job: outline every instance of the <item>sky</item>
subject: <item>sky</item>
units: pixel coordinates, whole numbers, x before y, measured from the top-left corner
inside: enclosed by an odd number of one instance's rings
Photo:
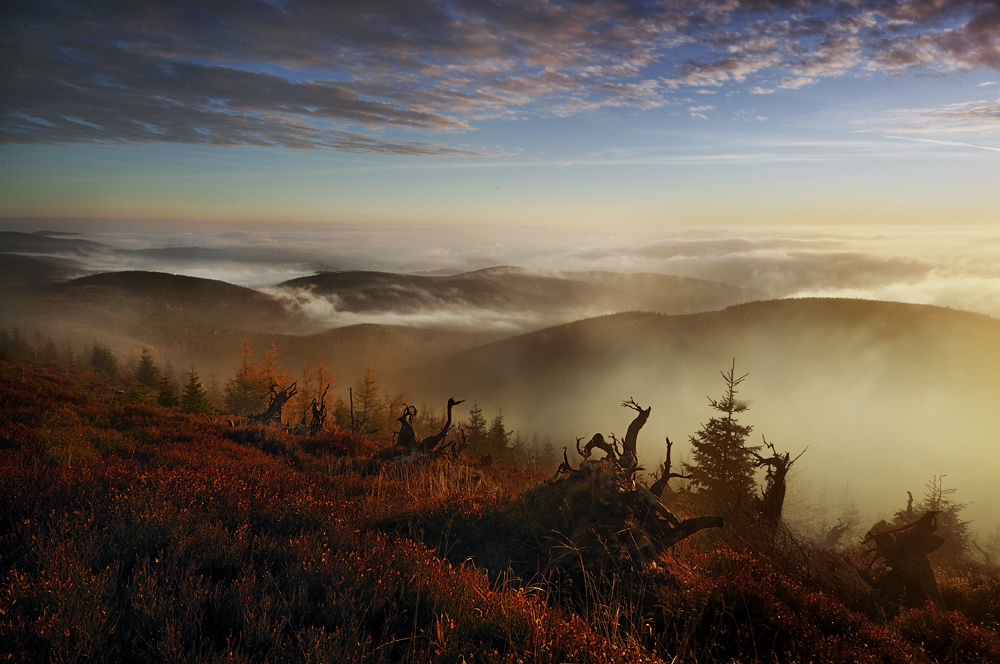
[[[720,0],[706,2],[436,1],[91,2],[5,2],[0,16],[0,224],[20,219],[102,219],[170,223],[213,222],[304,222],[358,226],[633,228],[890,225],[987,226],[1000,219],[1000,1],[854,0],[839,2]]]

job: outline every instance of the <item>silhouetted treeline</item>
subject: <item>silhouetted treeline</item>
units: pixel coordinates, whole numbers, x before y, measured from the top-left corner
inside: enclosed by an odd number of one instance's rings
[[[99,341],[82,348],[59,342],[37,330],[29,337],[17,328],[0,330],[0,360],[64,364],[95,373],[141,402],[191,413],[249,416],[267,409],[272,388],[283,390],[295,382],[296,392],[281,411],[282,424],[304,430],[311,424],[312,404],[330,411],[328,425],[392,439],[398,426],[396,421],[405,407],[414,407],[413,428],[422,437],[440,431],[445,421],[445,413],[428,404],[413,406],[405,394],[384,389],[371,365],[343,394],[331,393],[336,377],[320,354],[313,363],[304,363],[297,377],[281,366],[279,350],[272,345],[259,356],[249,340],[243,338],[240,348],[240,362],[234,374],[221,380],[212,373],[204,381],[194,364],[179,374],[168,361],[158,360],[153,349],[144,346],[137,355],[123,359]],[[559,461],[551,438],[506,429],[502,411],[488,421],[479,403],[473,400],[466,419],[455,413],[454,423],[464,429],[468,442],[465,452],[470,457],[500,464],[512,465],[543,473],[551,472]]]

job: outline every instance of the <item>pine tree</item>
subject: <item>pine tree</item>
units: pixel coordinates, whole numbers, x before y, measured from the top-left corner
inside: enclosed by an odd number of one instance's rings
[[[502,412],[495,416],[488,431],[486,433],[486,437],[488,453],[496,463],[506,463],[510,461],[510,450],[509,448],[511,432],[505,429]]]
[[[356,431],[372,431],[381,428],[382,422],[382,406],[379,395],[380,388],[372,366],[368,365],[362,378],[357,381],[353,391],[353,426]]]
[[[47,336],[43,346],[40,348],[38,352],[40,359],[47,362],[59,362],[59,351],[54,339],[50,335]]]
[[[960,518],[960,514],[968,504],[955,501],[951,496],[956,492],[955,488],[944,489],[944,475],[935,477],[926,483],[924,496],[913,505],[912,518],[905,511],[897,512],[896,521],[901,524],[912,521],[929,511],[939,512],[936,519],[938,531],[934,533],[944,539],[944,545],[931,555],[931,559],[952,567],[960,567],[968,562],[971,543],[969,528],[970,522]]]
[[[487,445],[486,426],[486,421],[482,409],[476,400],[470,410],[466,436],[468,444],[468,454],[473,457],[480,457],[491,453]]]
[[[546,436],[545,440],[542,446],[538,463],[539,469],[545,472],[552,472],[557,466],[559,462],[555,447],[552,442],[550,437]]]
[[[516,430],[510,440],[509,453],[513,464],[523,468],[527,468],[531,465],[531,461],[527,443],[522,437],[520,431]]]
[[[333,398],[329,390],[334,387],[336,375],[330,372],[328,367],[322,354],[320,353],[317,358],[316,367],[312,374],[312,378],[316,380],[316,386],[314,395],[317,400],[317,407],[321,409],[329,409]]]
[[[223,390],[223,400],[226,410],[235,414],[246,415],[262,412],[267,405],[271,384],[268,380],[265,370],[256,364],[252,359],[254,351],[249,340],[244,338],[241,345],[242,353],[242,362],[234,378],[227,381]]]
[[[18,328],[14,327],[12,331],[8,332],[5,327],[0,333],[0,359],[8,360],[13,359],[25,360],[34,359],[35,355],[35,351],[27,340],[20,332]]]
[[[109,349],[101,344],[95,343],[93,346],[90,359],[90,366],[93,370],[103,374],[109,378],[113,379],[117,379],[118,375],[118,363],[117,359]]]
[[[343,398],[338,396],[334,402],[332,407],[333,417],[333,421],[340,429],[350,429],[352,425],[350,410],[349,405],[345,402]]]
[[[178,393],[177,386],[168,374],[163,374],[160,378],[158,385],[157,403],[161,406],[171,408],[176,407],[180,405],[180,399]]]
[[[193,365],[188,373],[188,381],[183,390],[180,400],[180,411],[188,413],[212,414],[215,410],[208,396],[206,391],[193,367]]]
[[[721,400],[708,399],[711,407],[723,416],[713,417],[691,438],[693,465],[685,464],[686,471],[691,475],[691,482],[714,503],[719,506],[741,504],[748,505],[755,492],[755,459],[753,455],[759,448],[745,445],[753,427],[739,424],[734,416],[747,410],[748,405],[736,399],[737,388],[749,374],[735,377],[735,360],[729,373],[722,372],[726,388]]]
[[[135,373],[135,378],[137,382],[151,389],[158,389],[160,373],[153,360],[152,353],[148,347],[143,347]]]
[[[309,412],[312,400],[318,396],[317,390],[314,386],[315,373],[310,369],[307,361],[304,361],[301,370],[301,378],[299,379],[297,393],[292,399],[293,406],[291,422],[305,425],[309,420]]]

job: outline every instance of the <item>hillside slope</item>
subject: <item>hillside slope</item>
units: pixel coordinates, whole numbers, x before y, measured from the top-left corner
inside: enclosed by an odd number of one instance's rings
[[[585,482],[550,483],[517,469],[458,458],[398,458],[383,441],[335,429],[312,436],[149,406],[135,385],[109,385],[93,374],[48,364],[0,364],[0,646],[4,661],[216,661],[347,662],[588,663],[696,661],[708,664],[816,661],[876,664],[943,664],[996,661],[1000,654],[1000,576],[990,568],[938,579],[946,605],[884,611],[866,604],[838,574],[857,580],[867,557],[857,549],[837,552],[771,534],[744,541],[736,524],[663,552],[655,565],[636,565],[626,550],[614,552],[617,568],[575,574],[572,567],[552,566],[552,558],[582,560],[593,551],[576,547],[575,511],[557,504],[561,490],[580,498],[591,492]],[[544,537],[566,542],[539,552]]]
[[[927,306],[856,300],[798,299],[741,304],[721,311],[680,316],[632,313],[601,317],[550,328],[463,352],[421,374],[426,380],[408,385],[408,391],[475,397],[489,411],[503,410],[511,428],[554,435],[557,447],[597,432],[622,434],[629,417],[617,405],[631,396],[655,412],[639,448],[650,455],[663,455],[663,436],[670,436],[684,453],[684,442],[711,414],[705,398],[720,396],[719,372],[735,363],[737,374],[749,373],[740,395],[751,403],[743,420],[755,426],[754,439],[759,443],[761,434],[790,450],[810,449],[800,464],[805,476],[849,487],[865,510],[896,509],[908,489],[917,493],[931,476],[946,474],[984,526],[1000,521],[1000,500],[992,476],[1000,464],[1000,374],[1000,321],[985,316]],[[622,424],[608,432],[609,422]]]

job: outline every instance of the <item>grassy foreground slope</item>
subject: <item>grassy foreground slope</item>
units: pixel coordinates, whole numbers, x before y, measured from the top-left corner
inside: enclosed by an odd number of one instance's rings
[[[305,441],[278,430],[249,429],[132,403],[87,375],[58,369],[0,365],[0,486],[0,661],[332,661],[639,661],[647,658],[636,648],[624,648],[599,635],[578,618],[547,606],[537,597],[491,585],[483,570],[454,566],[434,556],[426,546],[367,527],[399,501],[443,500],[459,491],[446,480],[420,485],[388,472],[349,472],[349,458],[371,457],[377,443],[340,432]],[[485,474],[461,465],[448,471],[465,479],[460,500],[490,506],[534,479],[502,467]]]
[[[691,539],[668,556],[674,582],[655,590],[659,603],[648,618],[609,600],[622,594],[579,592],[553,586],[557,580],[505,574],[504,558],[484,556],[484,550],[525,549],[510,541],[497,548],[497,539],[530,530],[539,519],[521,493],[541,480],[518,470],[459,459],[415,462],[379,459],[387,442],[334,430],[312,439],[277,429],[235,426],[225,419],[186,415],[137,403],[90,375],[56,366],[0,364],[0,660],[23,662],[74,661],[413,662],[636,662],[647,661],[984,662],[1000,660],[1000,580],[995,572],[943,580],[948,609],[922,607],[878,620],[783,568],[781,561],[721,537]]]

